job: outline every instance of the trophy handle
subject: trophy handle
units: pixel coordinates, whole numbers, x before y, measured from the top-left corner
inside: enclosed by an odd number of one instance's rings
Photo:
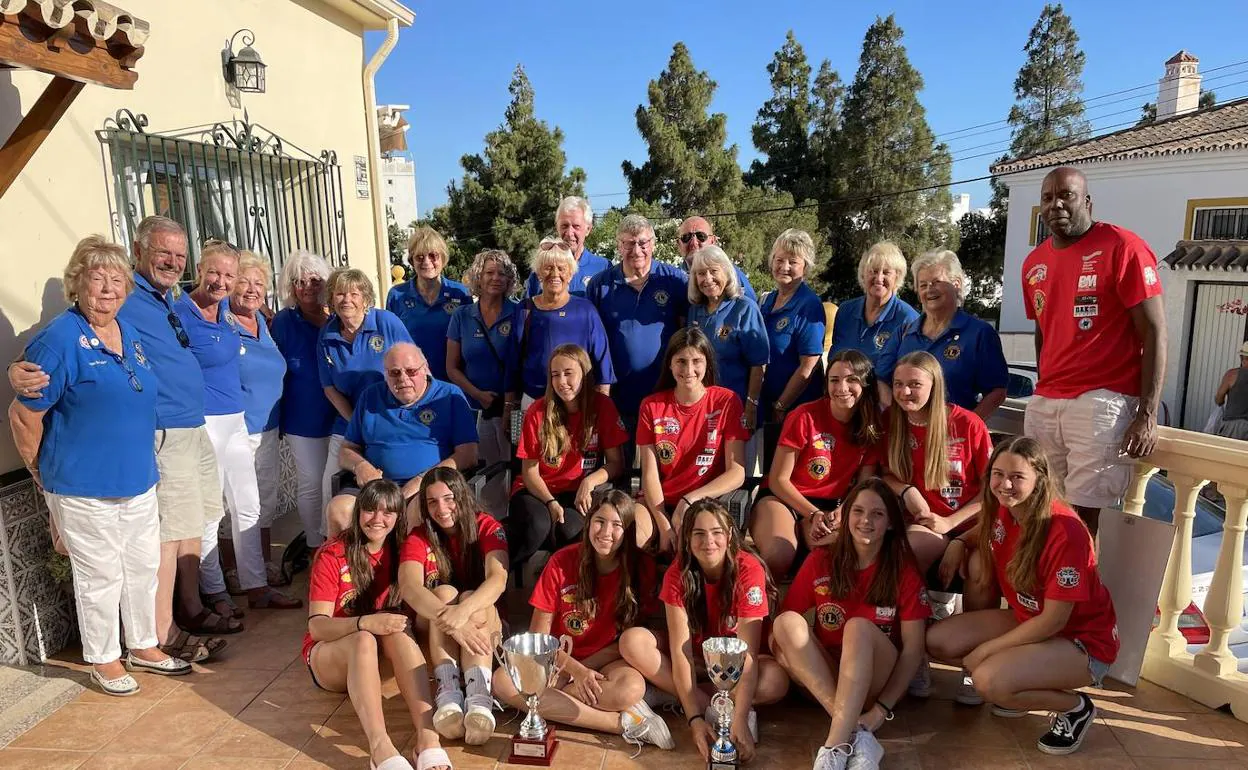
[[[565,653],[565,661],[564,665],[560,665],[556,664],[552,671],[550,679],[550,686],[554,686],[554,684],[566,666],[566,662],[572,658],[573,641],[571,636],[565,634],[559,637],[559,650]]]
[[[502,669],[506,672],[506,663],[502,651],[503,638],[501,632],[496,632],[491,635],[492,656]]]

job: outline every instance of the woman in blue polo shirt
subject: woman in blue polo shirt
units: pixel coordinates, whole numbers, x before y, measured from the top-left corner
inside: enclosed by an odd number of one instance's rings
[[[770,356],[770,344],[759,305],[744,295],[735,267],[720,247],[710,244],[692,254],[690,259],[689,304],[689,325],[700,327],[710,341],[715,353],[718,383],[736,393],[744,407],[745,429],[753,435],[758,426],[758,411],[765,369]],[[747,443],[745,465],[747,472],[752,472],[757,456],[757,443],[753,438]]]
[[[899,335],[901,328],[918,317],[918,312],[898,297],[897,293],[904,284],[907,266],[901,250],[891,241],[880,241],[868,248],[860,260],[858,267],[858,280],[865,294],[841,304],[836,315],[829,357],[847,349],[858,350],[867,356],[876,367],[888,348],[888,343]]]
[[[906,355],[918,351],[928,352],[939,361],[945,378],[947,401],[974,412],[986,422],[1005,399],[1008,380],[1008,369],[998,332],[991,325],[961,309],[968,282],[956,253],[948,250],[933,250],[914,261],[912,272],[922,305],[922,315],[905,325],[880,359],[879,370],[881,381],[890,382],[897,361]]]
[[[247,594],[250,608],[294,609],[302,606],[302,601],[268,587],[260,529],[260,496],[251,446],[247,433],[241,371],[242,343],[238,321],[230,311],[229,298],[239,273],[240,252],[227,242],[211,240],[203,247],[197,267],[198,279],[194,290],[179,296],[173,305],[190,339],[190,347],[204,375],[206,425],[214,450],[228,513],[237,569],[237,592]],[[237,619],[243,614],[233,605],[223,571],[218,544],[219,520],[206,522],[201,551],[200,586],[216,613],[226,617],[213,621],[208,615],[191,624],[196,630],[217,633],[233,633],[243,630]]]
[[[278,429],[286,363],[271,334],[263,311],[272,275],[267,262],[250,251],[243,251],[239,260],[239,272],[230,299],[229,309],[236,321],[241,340],[240,369],[245,421],[257,479],[260,503],[261,550],[265,557],[267,578],[270,585],[285,585],[278,565],[271,561],[271,525],[277,515],[280,477],[280,441]]]
[[[511,455],[510,439],[502,418],[505,400],[504,371],[510,350],[512,317],[517,303],[510,298],[516,286],[517,270],[507,254],[500,250],[486,250],[476,255],[464,281],[479,301],[459,308],[454,314],[447,332],[446,372],[448,380],[461,388],[473,409],[477,410],[478,450],[481,461],[487,465],[509,459]],[[508,503],[506,474],[498,474],[485,485],[479,501],[485,511],[498,518],[505,517]]]
[[[155,489],[158,478],[153,440],[156,427],[157,380],[135,329],[115,318],[134,283],[126,251],[98,236],[89,236],[78,243],[62,277],[67,300],[75,304],[44,327],[26,347],[24,358],[39,365],[50,379],[37,397],[22,396],[14,400],[8,412],[15,445],[32,478],[42,487],[53,521],[70,557],[84,660],[91,665],[91,678],[106,694],[122,696],[138,693],[139,685],[121,662],[119,621],[124,630],[130,667],[162,674],[187,674],[191,666],[160,651],[156,623],[156,582],[161,550]]]
[[[410,334],[400,319],[393,312],[375,307],[375,296],[371,282],[363,271],[352,268],[338,268],[331,273],[327,285],[327,291],[333,315],[321,330],[317,347],[317,367],[323,391],[337,413],[332,429],[322,484],[323,500],[330,501],[333,476],[340,470],[338,459],[345,432],[359,394],[369,385],[384,381],[383,364],[386,351],[397,342],[412,342]]]
[[[330,437],[337,413],[326,397],[319,378],[317,345],[320,332],[330,318],[326,303],[326,283],[330,270],[324,259],[307,251],[297,251],[288,256],[281,273],[278,290],[285,308],[276,314],[271,325],[272,337],[285,358],[286,368],[280,410],[279,428],[293,454],[295,470],[296,506],[303,525],[308,548],[318,548],[325,540],[324,509],[326,501],[322,495],[322,482],[327,464]]]
[[[468,289],[464,284],[445,278],[443,274],[448,254],[448,248],[442,236],[430,227],[422,226],[415,229],[408,243],[408,257],[414,273],[411,280],[392,287],[388,293],[385,308],[400,318],[414,342],[426,356],[434,379],[446,380],[447,333],[451,318],[457,309],[472,302]]]
[[[785,417],[794,407],[818,398],[823,377],[820,365],[826,317],[821,301],[804,279],[815,267],[815,248],[812,237],[804,231],[791,228],[782,232],[774,242],[768,264],[777,288],[763,298],[761,309],[770,344],[770,359],[764,376],[761,400],[766,414],[764,429],[764,467],[770,467]]]

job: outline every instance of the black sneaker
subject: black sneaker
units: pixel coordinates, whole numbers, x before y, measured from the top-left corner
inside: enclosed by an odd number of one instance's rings
[[[1039,739],[1037,745],[1040,751],[1053,755],[1065,755],[1076,752],[1094,721],[1096,709],[1092,699],[1085,694],[1079,693],[1080,705],[1073,710],[1053,715],[1050,731]]]

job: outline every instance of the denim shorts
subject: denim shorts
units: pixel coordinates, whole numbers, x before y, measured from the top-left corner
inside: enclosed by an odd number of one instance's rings
[[[1088,661],[1088,671],[1092,681],[1092,685],[1099,689],[1103,687],[1103,681],[1109,670],[1111,664],[1103,662],[1090,654],[1083,643],[1077,639],[1072,639],[1073,644],[1082,652],[1087,655]]]

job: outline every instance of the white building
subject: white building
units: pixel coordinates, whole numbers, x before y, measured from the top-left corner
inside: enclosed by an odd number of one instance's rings
[[[1182,51],[1166,63],[1166,76],[1160,81],[1157,122],[1072,144],[1060,149],[994,166],[992,172],[1002,177],[1009,190],[1003,302],[1000,327],[1009,360],[1034,361],[1032,342],[1033,324],[1025,317],[1020,274],[1024,257],[1048,235],[1039,215],[1040,186],[1044,176],[1056,165],[1077,166],[1087,176],[1094,218],[1131,229],[1147,241],[1161,260],[1168,335],[1167,362],[1162,399],[1169,408],[1169,425],[1201,430],[1213,408],[1212,397],[1222,373],[1239,362],[1235,352],[1248,336],[1248,317],[1241,308],[1248,303],[1248,98],[1198,112],[1199,86],[1198,59]]]
[[[407,105],[379,105],[377,109],[378,115],[378,127],[380,135],[382,187],[386,210],[393,215],[395,223],[406,229],[419,217],[414,162],[408,151],[406,133],[411,127],[402,114],[411,108]]]
[[[952,205],[950,215],[950,222],[956,225],[962,217],[971,211],[971,197],[969,193],[958,193],[952,195]]]

